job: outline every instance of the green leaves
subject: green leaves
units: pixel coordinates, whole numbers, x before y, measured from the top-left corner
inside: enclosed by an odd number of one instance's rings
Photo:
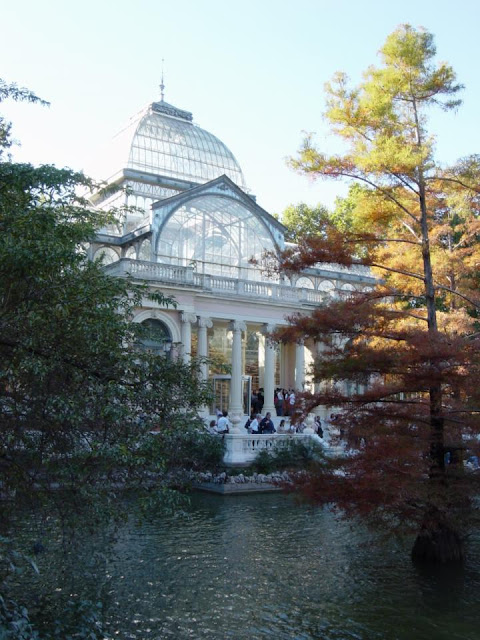
[[[297,242],[303,237],[307,235],[316,235],[321,233],[321,229],[328,217],[329,213],[326,207],[319,204],[315,207],[310,207],[304,203],[299,203],[301,204],[288,206],[283,212],[281,218],[282,223],[287,227],[286,239],[290,241]]]
[[[28,89],[24,88],[20,88],[15,84],[10,84],[0,78],[0,103],[8,99],[19,101],[34,103],[38,103],[44,106],[48,106],[49,103],[41,99]],[[11,123],[0,117],[0,158],[1,160],[4,150],[12,146],[14,142],[11,137]]]

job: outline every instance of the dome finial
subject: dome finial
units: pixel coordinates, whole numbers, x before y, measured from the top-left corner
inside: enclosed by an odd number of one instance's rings
[[[161,82],[160,86],[161,96],[161,100],[163,103],[164,99],[164,91],[165,87],[164,82],[164,60],[162,57],[162,67]]]

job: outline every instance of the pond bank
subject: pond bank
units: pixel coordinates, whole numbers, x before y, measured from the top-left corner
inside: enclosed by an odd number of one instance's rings
[[[192,485],[196,490],[225,495],[235,495],[256,493],[275,492],[282,491],[282,487],[291,480],[290,476],[287,471],[268,474],[255,473],[248,475],[241,473],[234,475],[229,475],[226,471],[216,475],[209,473],[199,473]]]

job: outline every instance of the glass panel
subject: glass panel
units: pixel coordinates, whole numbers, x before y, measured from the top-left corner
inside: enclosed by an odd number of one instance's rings
[[[215,326],[209,342],[209,358],[211,361],[210,371],[214,374],[224,373],[230,370],[231,365],[232,343],[232,332],[225,327],[219,327]]]
[[[229,406],[230,378],[213,378],[213,394],[214,398],[213,403],[210,409],[212,415],[215,415],[219,411],[221,412],[225,410],[228,411]]]
[[[258,389],[260,385],[259,382],[259,364],[258,360],[259,346],[259,337],[256,331],[247,330],[245,352],[245,373],[251,377],[253,389]]]
[[[106,247],[108,248],[102,248],[96,251],[94,255],[94,260],[101,259],[104,265],[110,264],[114,262],[119,260],[119,256],[114,249]]]
[[[151,259],[151,244],[150,240],[144,240],[141,245],[141,246],[138,259],[141,260],[150,261]]]
[[[242,379],[242,389],[243,407],[243,411],[245,415],[250,415],[251,411],[251,396],[252,384],[250,376],[244,376]]]
[[[313,289],[314,287],[313,283],[311,279],[307,277],[302,277],[298,278],[295,284],[297,288],[304,288]]]
[[[258,217],[240,203],[221,196],[201,196],[181,207],[169,218],[162,230],[157,247],[157,259],[161,262],[165,262],[187,266],[193,262],[197,264],[197,272],[236,278],[256,280],[267,279],[261,272],[250,263],[252,257],[260,258],[265,250],[275,251],[275,246],[268,230]]]
[[[213,402],[210,409],[211,414],[214,415],[225,410],[228,412],[229,408],[229,400],[231,384],[231,376],[214,376],[212,380],[213,388]],[[242,376],[242,405],[244,414],[249,415],[251,407],[251,378],[248,376]]]
[[[176,178],[202,183],[225,174],[243,189],[245,185],[242,172],[235,158],[228,148],[213,135],[188,121],[179,120],[154,112],[149,112],[140,121],[132,141],[128,163],[128,167]]]

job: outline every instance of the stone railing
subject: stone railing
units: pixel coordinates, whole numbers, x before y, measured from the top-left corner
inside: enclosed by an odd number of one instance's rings
[[[275,283],[262,282],[239,279],[216,275],[195,273],[193,267],[186,267],[124,258],[116,262],[106,265],[105,270],[108,274],[123,277],[130,276],[135,279],[158,282],[180,286],[192,286],[203,290],[225,295],[232,294],[245,298],[255,298],[283,304],[284,302],[317,304],[323,301],[327,294],[322,291],[282,285]]]
[[[224,436],[225,446],[224,462],[229,465],[236,466],[248,465],[252,463],[261,451],[273,451],[276,449],[288,446],[292,441],[299,442],[313,438],[315,442],[321,444],[324,448],[326,456],[334,452],[320,440],[318,436],[307,434],[278,434],[280,433],[256,435],[247,433],[243,434],[232,433]]]
[[[134,278],[139,278],[143,280],[169,282],[177,284],[190,285],[194,285],[194,278],[193,267],[187,267],[158,263],[124,258],[113,263],[106,265],[105,270],[109,275],[120,276],[130,276]]]

